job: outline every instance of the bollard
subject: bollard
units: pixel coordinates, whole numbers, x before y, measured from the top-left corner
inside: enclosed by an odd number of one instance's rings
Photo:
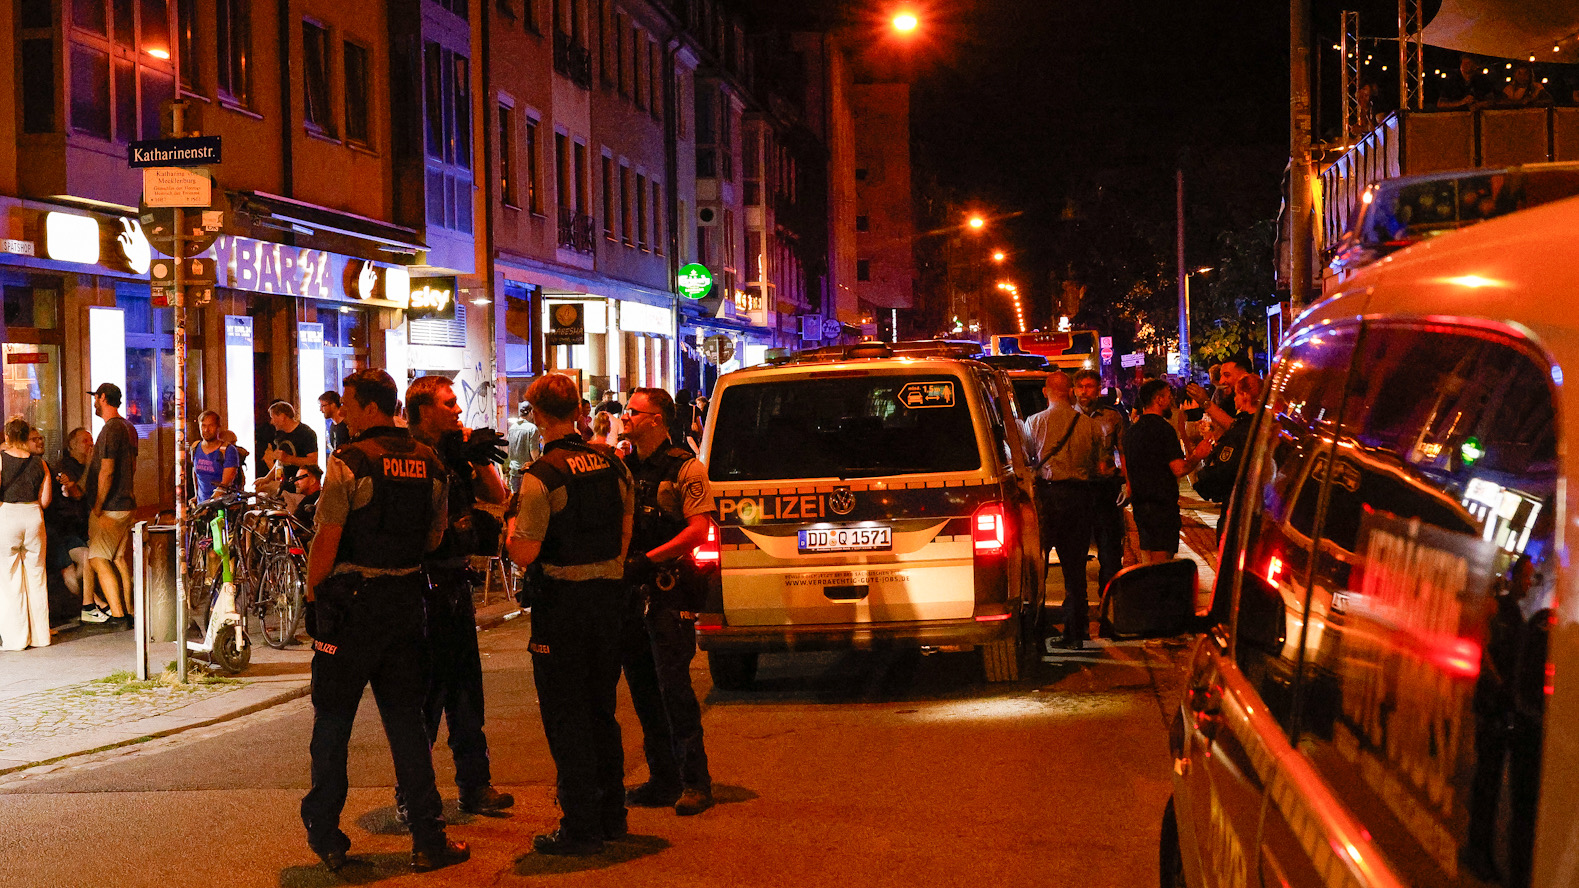
[[[139,521],[134,525],[132,536],[134,632],[135,673],[137,681],[148,681],[148,643],[145,624],[145,617],[147,605],[146,590],[144,578],[146,521]]]

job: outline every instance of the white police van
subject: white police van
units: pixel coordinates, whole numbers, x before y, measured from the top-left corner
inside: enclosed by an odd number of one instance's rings
[[[707,611],[697,617],[699,647],[707,652],[715,686],[738,689],[753,681],[759,653],[775,651],[862,649],[886,646],[979,649],[988,680],[1016,680],[1022,659],[1039,654],[1045,576],[1032,486],[1011,386],[1002,372],[972,359],[957,343],[885,343],[823,348],[725,375],[717,384],[701,450],[718,509],[720,576]]]
[[[1579,529],[1573,493],[1579,483],[1579,391],[1565,376],[1579,377],[1579,200],[1567,200],[1433,239],[1366,267],[1302,317],[1279,350],[1227,519],[1222,564],[1209,616],[1149,630],[1204,629],[1172,729],[1174,791],[1164,815],[1160,863],[1164,887],[1487,886],[1558,888],[1579,885],[1579,575],[1568,535]],[[1159,621],[1143,606],[1173,581],[1166,565],[1126,570],[1110,589],[1116,624]]]

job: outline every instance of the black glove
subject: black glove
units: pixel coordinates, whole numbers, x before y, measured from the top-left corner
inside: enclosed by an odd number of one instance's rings
[[[657,567],[644,552],[633,552],[626,558],[624,570],[624,578],[627,583],[638,586],[652,583],[657,573]]]
[[[486,468],[490,463],[505,464],[508,459],[505,438],[492,428],[473,429],[465,443],[463,453],[467,461],[477,468]]]
[[[304,627],[308,635],[316,639],[318,637],[317,626],[317,601],[310,600],[305,602],[304,611]]]

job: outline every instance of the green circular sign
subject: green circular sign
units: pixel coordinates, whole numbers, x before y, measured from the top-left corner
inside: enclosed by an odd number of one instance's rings
[[[693,300],[705,297],[711,289],[713,284],[713,277],[707,266],[695,263],[684,265],[679,271],[677,277],[677,288],[680,295]]]

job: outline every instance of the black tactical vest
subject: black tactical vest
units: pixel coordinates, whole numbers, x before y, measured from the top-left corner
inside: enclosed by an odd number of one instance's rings
[[[677,486],[679,473],[687,461],[695,458],[692,453],[667,442],[662,448],[644,462],[634,451],[626,457],[626,463],[632,473],[635,484],[636,507],[632,548],[632,552],[646,552],[656,548],[671,540],[687,527],[685,518],[666,513],[661,507],[658,494],[662,483],[666,481]]]
[[[566,490],[567,504],[563,510],[552,515],[539,558],[545,565],[570,566],[599,563],[620,557],[623,529],[623,513],[619,467],[614,463],[618,458],[609,447],[594,447],[572,436],[545,444],[542,455],[526,470],[539,480],[550,493],[562,487]]]
[[[436,451],[448,469],[448,525],[439,547],[429,557],[434,561],[442,561],[469,556],[478,552],[479,548],[473,513],[476,503],[473,466],[460,455],[460,448],[465,444],[464,433],[457,430],[442,435]]]
[[[433,450],[412,438],[407,429],[379,426],[336,450],[334,455],[346,464],[357,480],[372,479],[373,495],[368,505],[352,510],[346,521],[336,561],[370,568],[392,570],[412,568],[421,565],[433,519],[433,482],[445,480],[447,471]]]

